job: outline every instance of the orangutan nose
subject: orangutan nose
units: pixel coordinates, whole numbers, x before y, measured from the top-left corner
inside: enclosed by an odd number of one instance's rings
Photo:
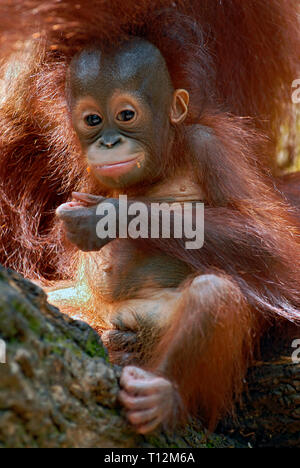
[[[121,135],[117,134],[106,134],[102,136],[99,141],[101,146],[104,146],[109,149],[113,147],[122,142],[122,138]]]

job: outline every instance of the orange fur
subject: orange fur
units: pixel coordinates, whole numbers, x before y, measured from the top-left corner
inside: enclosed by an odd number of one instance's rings
[[[161,174],[174,171],[184,162],[192,168],[206,194],[206,241],[203,249],[196,254],[185,250],[180,240],[153,240],[136,242],[147,252],[159,251],[180,259],[190,266],[195,275],[206,273],[219,278],[219,287],[206,301],[188,284],[175,311],[172,325],[155,349],[154,360],[148,363],[149,367],[163,373],[176,382],[188,411],[200,407],[211,426],[230,408],[233,394],[239,394],[244,374],[251,359],[256,340],[261,336],[268,321],[283,319],[299,322],[299,305],[300,254],[296,215],[269,172],[275,165],[275,154],[279,125],[290,116],[291,84],[298,75],[300,41],[296,2],[288,0],[193,0],[89,1],[87,9],[85,0],[43,1],[39,0],[14,1],[2,0],[0,17],[2,70],[0,117],[0,214],[1,220],[0,261],[30,278],[46,282],[54,280],[69,279],[87,283],[98,274],[97,262],[90,261],[90,254],[82,255],[85,277],[79,272],[80,262],[75,250],[65,245],[60,226],[55,217],[55,208],[69,199],[72,191],[88,191],[95,194],[112,195],[97,185],[88,173],[70,122],[65,96],[65,78],[67,66],[76,51],[98,42],[104,47],[111,47],[132,35],[143,37],[157,45],[166,59],[174,85],[190,91],[191,105],[187,123],[202,126],[202,137],[191,151],[187,126],[181,132],[171,158],[161,162]],[[91,291],[88,309],[96,323],[100,305],[96,291]],[[203,310],[208,308],[213,332],[207,334],[203,328]]]

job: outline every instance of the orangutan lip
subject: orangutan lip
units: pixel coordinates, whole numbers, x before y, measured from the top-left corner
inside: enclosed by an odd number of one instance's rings
[[[102,165],[93,165],[92,168],[94,172],[100,175],[107,176],[117,176],[126,173],[136,165],[138,166],[138,159],[140,159],[137,155],[135,158],[125,161],[108,164]]]

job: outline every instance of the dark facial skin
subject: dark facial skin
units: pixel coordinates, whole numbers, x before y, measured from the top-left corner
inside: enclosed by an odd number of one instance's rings
[[[134,39],[124,44],[113,54],[106,54],[98,49],[85,50],[76,56],[70,64],[67,85],[67,91],[73,124],[81,144],[82,150],[87,160],[87,165],[101,184],[108,188],[114,189],[130,187],[141,183],[157,181],[160,176],[160,162],[170,148],[174,134],[174,125],[181,123],[186,118],[189,96],[186,90],[174,90],[169,75],[165,62],[159,51],[151,44],[141,39]]]

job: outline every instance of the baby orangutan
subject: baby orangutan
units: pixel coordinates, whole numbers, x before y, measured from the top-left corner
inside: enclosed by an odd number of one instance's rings
[[[259,339],[265,326],[261,311],[292,316],[295,312],[297,299],[288,291],[286,297],[279,280],[270,276],[279,268],[283,278],[285,260],[279,251],[269,251],[271,244],[276,250],[278,230],[273,220],[282,217],[281,234],[287,243],[292,242],[275,192],[256,168],[246,150],[240,151],[242,144],[247,145],[247,132],[236,125],[216,113],[192,125],[187,125],[189,94],[187,90],[174,88],[164,59],[156,47],[143,39],[131,39],[113,51],[97,48],[83,50],[73,58],[68,71],[66,91],[72,120],[91,178],[91,189],[96,195],[74,193],[74,201],[59,206],[57,214],[64,224],[67,239],[85,253],[81,276],[89,289],[89,310],[83,306],[83,316],[103,331],[102,336],[112,361],[122,365],[120,400],[126,409],[128,418],[138,432],[144,434],[154,430],[162,423],[169,425],[184,420],[188,414],[199,414],[209,427],[213,428],[220,417],[232,409],[233,396],[241,393],[243,377],[251,360],[255,340]],[[98,221],[97,206],[108,202],[113,204],[119,218],[119,195],[128,195],[129,204],[138,199],[149,205],[153,201],[206,203],[205,224],[205,244],[202,250],[187,250],[183,239],[139,239],[108,236],[104,239],[97,237],[96,226]],[[227,135],[223,140],[215,135],[223,132]]]
[[[187,113],[188,91],[173,89],[164,61],[157,49],[146,41],[134,40],[123,47],[114,57],[102,55],[100,49],[85,51],[74,58],[70,68],[67,87],[73,123],[91,172],[101,186],[107,188],[115,198],[119,193],[132,193],[143,184],[144,196],[152,192],[159,198],[160,194],[155,184],[161,181],[160,167],[174,136],[173,125],[183,122]],[[74,201],[63,205],[56,212],[64,222],[68,239],[83,251],[100,251],[99,255],[110,258],[112,272],[109,279],[103,278],[95,280],[99,285],[99,294],[103,289],[104,299],[116,306],[112,321],[119,332],[102,334],[104,341],[118,356],[117,362],[136,362],[137,356],[128,356],[131,347],[130,340],[136,341],[137,318],[140,323],[147,322],[147,314],[154,324],[156,329],[167,321],[166,315],[171,313],[179,296],[175,289],[186,276],[188,268],[175,259],[172,266],[164,255],[148,256],[129,241],[115,241],[107,247],[103,248],[109,240],[99,239],[96,233],[96,207],[104,198],[82,194],[74,194]],[[170,381],[136,367],[126,366],[122,374],[120,400],[129,411],[128,417],[141,433],[149,432],[160,423],[169,419],[175,407],[176,393]],[[119,266],[113,266],[121,248],[122,260]],[[128,278],[123,278],[126,267]],[[108,274],[100,273],[101,277]],[[120,300],[125,304],[120,306]]]

